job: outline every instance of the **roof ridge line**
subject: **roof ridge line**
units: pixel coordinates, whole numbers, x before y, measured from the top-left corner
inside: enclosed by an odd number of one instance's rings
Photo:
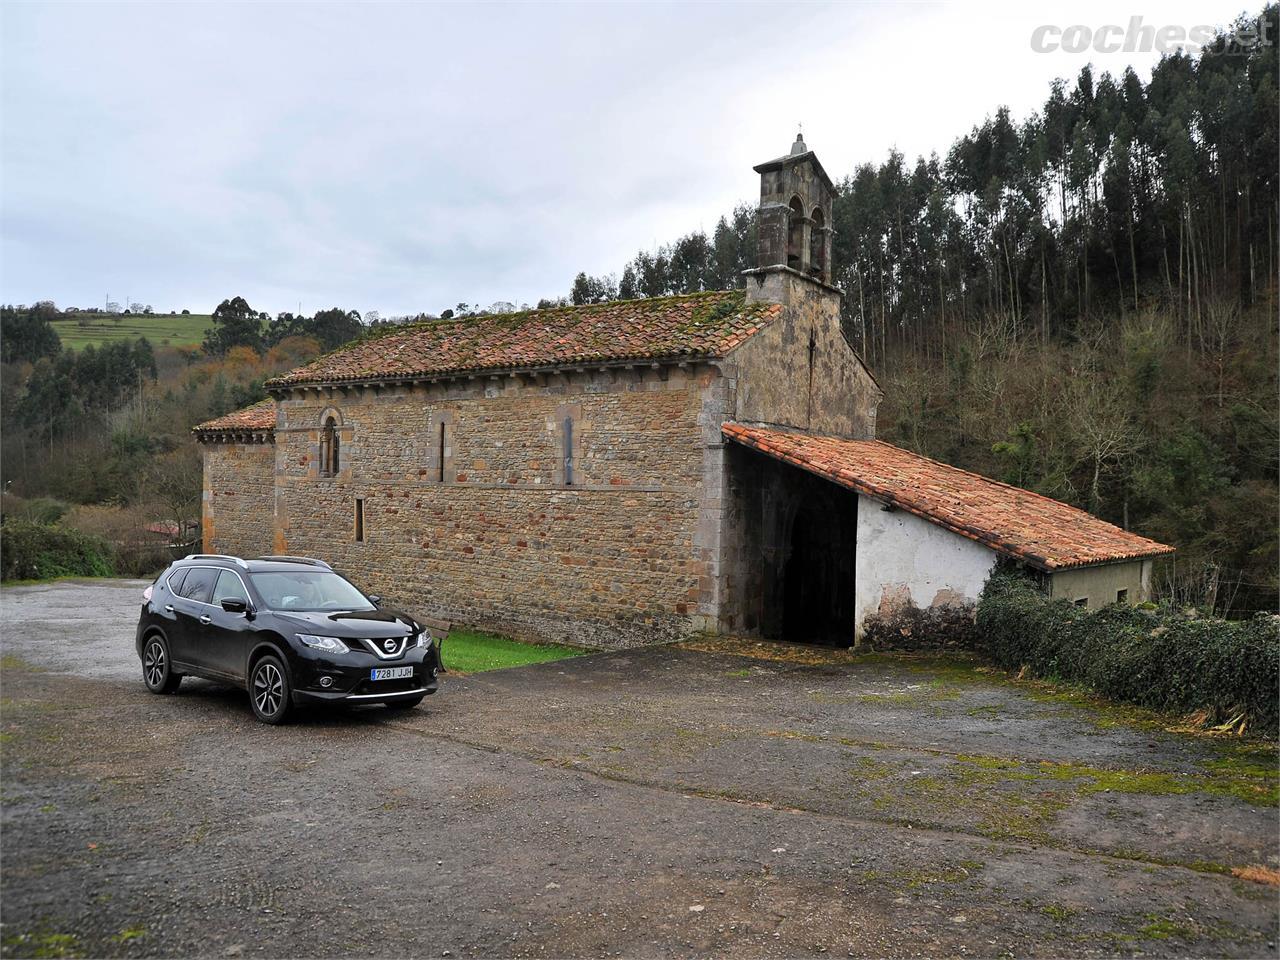
[[[433,374],[497,371],[613,360],[718,357],[778,315],[772,304],[749,301],[744,289],[714,290],[586,304],[573,304],[392,325],[370,332],[267,380],[264,386],[273,392],[296,386],[363,379],[395,381],[431,378]],[[447,353],[449,362],[421,362],[431,344],[442,361]],[[369,371],[355,376],[357,366]]]

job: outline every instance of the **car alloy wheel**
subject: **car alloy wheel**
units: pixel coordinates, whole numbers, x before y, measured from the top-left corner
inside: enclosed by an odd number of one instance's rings
[[[162,644],[153,639],[147,646],[144,661],[144,667],[147,683],[156,689],[163,685],[167,665],[167,661]]]
[[[289,711],[291,704],[289,682],[282,663],[273,656],[266,656],[258,662],[253,671],[250,687],[250,696],[255,715],[264,722],[273,724],[282,722]]]
[[[147,641],[143,654],[143,668],[144,680],[151,693],[166,694],[176,691],[182,677],[173,671],[166,644],[160,636],[153,636]]]

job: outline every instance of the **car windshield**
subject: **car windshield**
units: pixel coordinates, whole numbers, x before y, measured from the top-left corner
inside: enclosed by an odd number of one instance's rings
[[[342,577],[330,571],[310,570],[285,571],[252,573],[249,578],[269,609],[288,611],[365,611],[375,609],[374,605],[353,585]]]

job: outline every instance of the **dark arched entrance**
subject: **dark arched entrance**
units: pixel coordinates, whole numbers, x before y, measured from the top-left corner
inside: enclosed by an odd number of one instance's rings
[[[854,614],[854,556],[856,531],[850,520],[852,496],[840,490],[840,503],[830,496],[807,500],[797,507],[791,527],[783,573],[782,639],[793,642],[846,646],[853,644]]]

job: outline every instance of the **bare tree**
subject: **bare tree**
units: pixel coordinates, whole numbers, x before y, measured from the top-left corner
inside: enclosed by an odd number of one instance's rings
[[[1100,511],[1102,503],[1101,487],[1104,475],[1111,469],[1124,462],[1132,453],[1138,438],[1136,429],[1128,414],[1121,386],[1099,371],[1093,376],[1072,378],[1063,397],[1067,405],[1066,419],[1077,442],[1078,461],[1090,467],[1089,510],[1095,514]]]
[[[202,485],[202,462],[194,445],[185,445],[168,453],[156,456],[147,465],[142,473],[140,486],[143,496],[163,507],[170,515],[164,519],[171,519],[181,527],[199,516]]]

